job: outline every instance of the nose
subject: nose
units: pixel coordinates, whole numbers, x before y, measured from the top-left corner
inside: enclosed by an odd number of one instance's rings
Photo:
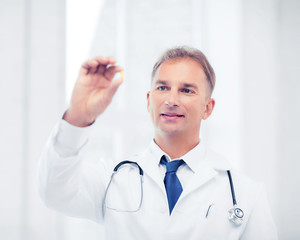
[[[179,106],[179,97],[177,91],[170,91],[168,95],[167,96],[166,101],[165,99],[165,104],[170,107],[174,107]]]

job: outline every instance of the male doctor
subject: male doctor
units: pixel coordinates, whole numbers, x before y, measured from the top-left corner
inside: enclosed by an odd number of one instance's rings
[[[178,47],[166,51],[153,67],[151,89],[147,94],[147,107],[152,119],[155,131],[154,138],[143,153],[126,160],[130,161],[114,167],[125,159],[99,161],[93,166],[85,161],[84,148],[97,117],[102,114],[109,105],[123,79],[113,80],[115,74],[123,71],[121,67],[115,65],[115,59],[108,57],[97,57],[86,62],[82,66],[74,88],[70,106],[65,113],[62,120],[56,126],[41,156],[39,172],[39,190],[42,198],[47,206],[71,216],[89,219],[105,225],[107,239],[165,240],[200,239],[239,239],[248,240],[277,239],[276,231],[271,215],[265,191],[262,185],[251,180],[232,169],[227,161],[217,154],[207,149],[199,138],[201,122],[211,115],[215,105],[215,100],[211,98],[215,83],[215,77],[213,69],[202,52],[194,48]]]

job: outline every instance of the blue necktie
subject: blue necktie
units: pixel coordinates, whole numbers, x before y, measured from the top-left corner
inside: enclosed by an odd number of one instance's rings
[[[177,201],[183,190],[180,182],[176,174],[176,172],[179,166],[183,164],[185,162],[182,160],[176,160],[169,162],[167,162],[165,155],[163,155],[160,162],[166,166],[166,174],[164,180],[165,187],[168,199],[169,206],[169,210],[170,216]]]

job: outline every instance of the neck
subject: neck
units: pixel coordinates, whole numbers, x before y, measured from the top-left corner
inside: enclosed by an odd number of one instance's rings
[[[184,155],[191,150],[197,145],[199,144],[199,136],[185,138],[182,136],[164,136],[156,135],[154,140],[159,147],[173,159],[178,158]]]

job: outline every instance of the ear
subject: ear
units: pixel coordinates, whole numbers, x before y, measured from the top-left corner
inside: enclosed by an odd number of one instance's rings
[[[150,103],[150,91],[148,91],[147,94],[147,109],[149,113]]]
[[[205,120],[211,115],[215,105],[215,100],[211,98],[210,97],[207,101],[206,106],[204,113],[202,117],[203,120]]]

